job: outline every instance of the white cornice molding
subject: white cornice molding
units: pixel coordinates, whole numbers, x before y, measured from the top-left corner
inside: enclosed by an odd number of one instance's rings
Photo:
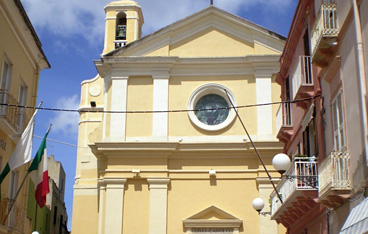
[[[174,23],[137,41],[134,42],[116,52],[116,55],[122,54],[133,55],[138,55],[142,56],[160,48],[168,44],[173,44],[192,36],[199,32],[211,27],[232,35],[244,41],[253,43],[257,41],[262,45],[281,54],[285,40],[270,31],[244,19],[221,10],[214,7],[210,7],[200,12],[194,14],[184,19]],[[216,23],[214,23],[214,18],[216,18]],[[231,23],[231,27],[227,26]],[[153,45],[146,46],[151,43]]]
[[[224,158],[222,157],[233,158],[250,157],[255,158],[256,156],[253,148],[250,142],[238,143],[222,143],[218,142],[214,143],[191,143],[169,142],[97,142],[89,145],[89,146],[96,157],[100,159],[113,158],[164,158],[173,157],[178,158],[182,157],[189,158],[187,157],[202,158]],[[273,156],[276,152],[281,152],[283,148],[282,143],[274,141],[276,142],[254,142],[255,145],[258,151],[263,153],[262,157],[268,158]]]
[[[108,73],[113,74],[122,74],[129,76],[149,76],[170,74],[172,76],[206,76],[211,75],[215,76],[228,75],[251,75],[256,73],[275,74],[279,71],[279,55],[258,56],[252,55],[251,56],[237,57],[203,57],[181,58],[176,56],[156,57],[111,57],[103,58],[99,61],[95,61],[96,68],[102,77],[106,77]]]
[[[186,219],[188,220],[183,220],[183,224],[185,228],[239,228],[242,223],[242,220],[238,219],[215,220],[199,219],[192,219],[194,220]]]

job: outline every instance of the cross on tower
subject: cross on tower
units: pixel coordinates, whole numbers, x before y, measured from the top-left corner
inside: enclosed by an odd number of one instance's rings
[[[210,5],[213,5],[213,0],[210,0]]]

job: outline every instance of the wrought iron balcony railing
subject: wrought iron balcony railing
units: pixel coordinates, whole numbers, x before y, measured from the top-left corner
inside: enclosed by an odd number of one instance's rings
[[[278,190],[284,203],[283,206],[287,206],[289,200],[294,196],[298,196],[294,191],[316,190],[318,187],[318,173],[317,162],[313,158],[309,157],[295,157],[289,170],[285,174],[277,186],[277,190]],[[271,195],[271,216],[274,216],[282,207],[281,203],[278,198],[274,191]]]
[[[334,46],[337,42],[336,38],[339,30],[337,22],[336,3],[329,3],[327,4],[322,4],[319,12],[316,18],[313,28],[311,39],[312,57],[313,61],[321,59],[320,58],[319,52],[328,53],[328,49]],[[327,38],[329,40],[323,40]]]
[[[289,103],[281,103],[276,114],[276,132],[279,132],[280,128],[284,126],[291,126],[292,122],[291,121],[291,104]]]
[[[293,98],[295,99],[302,98],[308,96],[307,92],[309,92],[314,89],[313,88],[313,76],[311,58],[310,56],[301,56],[300,55],[298,64],[293,76],[292,79]]]
[[[328,156],[319,166],[319,197],[323,197],[331,190],[351,190],[351,183],[349,175],[350,167],[350,156],[349,152],[345,151],[332,151]]]
[[[0,103],[4,105],[0,105],[0,118],[2,118],[6,120],[9,125],[13,127],[14,131],[17,133],[21,133],[30,119],[27,115],[24,108],[21,108],[17,107],[19,104],[16,100],[10,93],[8,90],[0,90]]]

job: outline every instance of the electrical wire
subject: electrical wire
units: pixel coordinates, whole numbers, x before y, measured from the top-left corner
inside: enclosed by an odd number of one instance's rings
[[[74,147],[79,148],[89,148],[87,147],[80,146],[73,144],[57,140],[49,138],[47,138],[47,141],[50,141],[61,144]],[[42,139],[44,138],[42,136],[34,135],[34,137]]]
[[[150,110],[124,111],[120,111],[98,110],[86,110],[66,109],[56,108],[40,107],[20,105],[15,105],[3,103],[0,103],[0,106],[3,106],[21,108],[39,110],[47,111],[64,112],[87,113],[93,113],[126,114],[136,114],[159,113],[169,113],[192,112],[202,111],[217,110],[223,110],[237,108],[237,109],[264,106],[281,104],[290,103],[296,103],[303,102],[314,99],[322,95],[316,95],[316,96],[300,99],[285,101],[273,102],[257,104],[242,105],[234,107],[209,108],[195,109],[190,110],[186,109],[170,110],[164,110],[160,111],[156,110]]]

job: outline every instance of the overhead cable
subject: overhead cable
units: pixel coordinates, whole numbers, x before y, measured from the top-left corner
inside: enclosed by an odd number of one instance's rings
[[[234,109],[230,105],[229,107],[213,108],[207,108],[195,109],[187,110],[189,109],[167,110],[140,110],[132,111],[128,110],[124,111],[114,110],[102,110],[100,109],[92,110],[97,107],[92,107],[88,109],[68,109],[56,108],[40,107],[20,105],[15,105],[3,103],[0,103],[0,106],[3,106],[21,108],[39,110],[47,111],[64,112],[88,113],[106,113],[115,114],[113,113],[120,114],[135,114],[158,113],[170,113],[187,112],[191,112],[215,110]],[[242,105],[234,107],[238,109],[245,108],[273,105],[291,103],[296,103],[308,101],[322,96],[320,94],[315,96],[301,99],[297,99],[286,101],[273,102],[257,104]]]

